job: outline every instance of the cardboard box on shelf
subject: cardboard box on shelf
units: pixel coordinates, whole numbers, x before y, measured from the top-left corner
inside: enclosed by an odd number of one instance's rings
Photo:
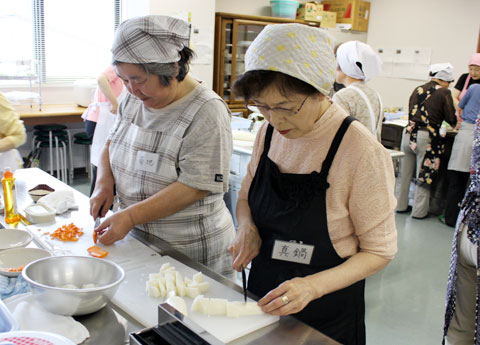
[[[319,18],[320,16],[320,27],[325,28],[334,28],[336,27],[336,23],[337,13],[335,12],[325,11],[324,11],[317,12],[318,16]]]
[[[307,21],[313,21],[320,22],[320,18],[318,18],[317,12],[323,11],[323,5],[317,2],[307,2],[303,3],[300,3],[298,9],[297,7],[297,12],[296,19],[299,19]]]
[[[337,23],[351,24],[351,30],[362,31],[368,31],[368,24],[370,12],[370,2],[366,1],[358,0],[323,0],[322,3],[324,11],[329,11],[336,12],[337,16]]]

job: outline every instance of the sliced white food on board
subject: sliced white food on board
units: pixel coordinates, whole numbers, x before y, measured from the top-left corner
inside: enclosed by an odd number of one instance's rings
[[[173,293],[178,296],[183,297],[187,296],[193,299],[199,295],[208,291],[210,287],[210,283],[204,280],[203,272],[197,272],[190,278],[182,276],[180,272],[176,271],[175,267],[169,263],[165,263],[160,268],[159,272],[149,274],[149,280],[147,281],[146,288],[149,296],[155,298],[162,297],[164,298]]]
[[[208,315],[208,309],[209,299],[204,297],[203,295],[197,295],[199,296],[195,297],[193,301],[191,306],[191,310],[194,311],[198,312],[202,314]]]
[[[170,305],[183,314],[183,315],[188,316],[187,307],[185,301],[182,297],[173,295],[167,298],[166,303],[170,304]]]
[[[215,298],[211,298],[209,299],[208,308],[208,315],[212,316],[219,315],[226,315],[227,300],[225,299]]]
[[[201,294],[200,289],[197,287],[192,287],[188,286],[190,287],[186,287],[186,296],[187,296],[193,299],[199,295]]]
[[[192,280],[198,283],[202,283],[204,280],[204,278],[202,272],[197,272],[197,273],[193,275]]]
[[[226,311],[227,317],[237,317],[244,316],[261,315],[265,313],[259,307],[256,302],[246,302],[248,303],[237,301],[227,302]]]
[[[225,299],[215,298],[206,298],[202,295],[198,295],[194,300],[191,307],[191,311],[211,316],[220,316],[235,317],[259,315],[265,314],[255,302],[229,301]]]

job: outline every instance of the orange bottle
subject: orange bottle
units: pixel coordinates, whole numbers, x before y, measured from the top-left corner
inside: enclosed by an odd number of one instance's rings
[[[5,222],[8,224],[18,223],[21,219],[17,213],[16,204],[16,199],[15,180],[13,176],[13,172],[9,168],[5,168],[3,175],[2,181],[3,189],[5,213]]]

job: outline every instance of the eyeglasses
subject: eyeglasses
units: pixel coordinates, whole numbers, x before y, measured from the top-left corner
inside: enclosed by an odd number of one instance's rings
[[[310,95],[308,95],[302,102],[298,109],[297,110],[282,108],[281,107],[271,108],[267,106],[255,105],[257,104],[249,105],[247,104],[246,106],[250,111],[255,112],[259,111],[260,113],[264,114],[268,112],[274,113],[277,115],[288,117],[292,116],[300,112],[307,99]]]

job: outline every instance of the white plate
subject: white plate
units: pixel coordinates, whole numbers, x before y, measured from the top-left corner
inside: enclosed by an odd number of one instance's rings
[[[13,268],[27,264],[38,259],[46,257],[51,256],[50,252],[46,250],[37,248],[14,248],[12,249],[8,249],[0,252],[0,274],[9,277],[16,277],[22,272],[8,272],[8,268]]]
[[[25,247],[33,240],[33,236],[30,232],[23,230],[9,229],[5,229],[0,231],[0,251],[2,250],[14,248]]]
[[[45,345],[49,344],[58,345],[74,345],[76,344],[63,336],[52,333],[36,331],[14,331],[0,334],[0,342],[6,341],[18,345],[28,344],[37,345]]]

